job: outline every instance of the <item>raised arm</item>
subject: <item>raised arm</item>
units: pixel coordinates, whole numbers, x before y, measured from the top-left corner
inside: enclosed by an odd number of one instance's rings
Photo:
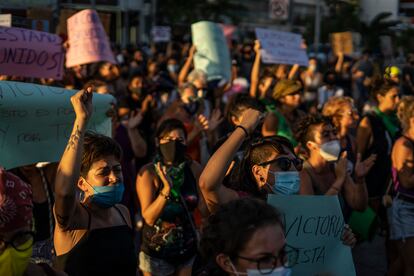
[[[257,96],[257,92],[259,81],[260,68],[261,60],[261,52],[260,48],[261,48],[259,40],[255,40],[254,50],[255,52],[255,58],[254,63],[252,67],[251,75],[250,92],[249,92],[251,97],[256,98]]]
[[[248,109],[243,113],[240,125],[241,127],[236,128],[233,132],[220,148],[212,155],[205,167],[200,176],[199,183],[200,189],[207,204],[207,206],[210,212],[214,212],[218,206],[239,197],[236,192],[223,186],[222,183],[224,178],[235,155],[246,137],[245,129],[249,134],[253,132],[260,120],[260,112],[253,109]]]
[[[71,135],[58,167],[55,183],[55,212],[58,224],[64,228],[68,227],[72,222],[76,209],[79,205],[76,202],[76,187],[80,176],[81,160],[83,149],[83,141],[88,121],[92,113],[92,89],[87,87],[87,90],[81,90],[71,97],[71,100],[76,116]]]
[[[189,51],[189,54],[178,76],[178,86],[180,86],[186,82],[186,79],[192,66],[193,62],[193,58],[196,51],[196,49],[194,45],[192,45]]]
[[[339,52],[338,55],[338,59],[335,66],[335,71],[336,73],[340,73],[342,70],[343,63],[344,59],[344,54],[341,52]]]
[[[154,172],[150,166],[154,166],[151,164],[144,167],[137,177],[136,183],[136,187],[139,201],[141,206],[142,216],[145,221],[148,225],[153,226],[161,215],[165,207],[167,202],[170,195],[171,187],[171,182],[166,175],[166,171],[160,163],[156,163],[156,169],[158,173]],[[156,183],[157,173],[161,181],[158,185],[162,185],[159,190],[161,191],[156,195]]]
[[[297,73],[300,66],[298,65],[300,64],[294,64],[290,70],[288,75],[288,79],[290,80],[294,79]]]

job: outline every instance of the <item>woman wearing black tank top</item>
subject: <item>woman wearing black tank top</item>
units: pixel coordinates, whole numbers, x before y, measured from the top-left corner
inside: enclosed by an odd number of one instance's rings
[[[121,201],[124,189],[122,172],[120,163],[121,157],[121,148],[113,139],[102,135],[85,133],[87,124],[93,110],[92,101],[92,90],[88,88],[77,93],[70,98],[76,114],[76,117],[71,135],[58,167],[55,186],[56,190],[54,212],[57,224],[54,235],[54,243],[57,257],[56,266],[70,275],[136,275],[136,256],[128,210],[125,206],[117,204]],[[80,203],[76,195],[77,187],[83,195]]]
[[[208,212],[203,199],[199,194],[198,180],[201,169],[199,164],[185,156],[187,136],[183,123],[176,119],[168,119],[161,123],[156,133],[157,153],[153,161],[142,168],[137,177],[136,187],[144,221],[142,232],[142,243],[139,258],[139,266],[144,275],[191,275],[192,266],[197,250],[197,233],[194,212],[197,207],[203,217],[208,217]]]
[[[362,158],[366,158],[372,154],[376,154],[377,158],[375,164],[366,176],[366,181],[368,192],[370,206],[385,222],[385,211],[381,204],[382,197],[385,193],[386,189],[391,177],[391,152],[393,143],[400,136],[400,128],[398,120],[395,113],[399,99],[399,88],[395,83],[391,83],[384,81],[378,81],[372,91],[377,104],[374,108],[372,112],[366,114],[361,121],[357,130],[357,152],[361,154]]]

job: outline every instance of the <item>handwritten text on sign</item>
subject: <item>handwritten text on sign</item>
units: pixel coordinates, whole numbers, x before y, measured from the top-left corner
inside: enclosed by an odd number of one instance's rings
[[[264,63],[283,64],[297,64],[305,66],[309,65],[308,64],[308,59],[306,51],[301,47],[302,41],[301,35],[296,34],[265,29],[259,28],[255,29],[257,39],[260,41],[262,49],[262,60]]]
[[[0,165],[9,169],[15,167],[43,161],[58,161],[62,154],[72,130],[75,115],[69,98],[77,91],[47,86],[16,82],[0,81]],[[106,115],[113,100],[112,96],[107,95],[93,94],[93,101],[94,111],[88,129],[111,136],[111,124],[110,119]]]
[[[323,275],[350,276],[355,275],[355,271],[350,248],[343,245],[341,240],[344,224],[344,220],[337,196],[280,196],[270,195],[268,202],[282,212],[285,224],[287,244],[296,250],[287,250],[288,255],[293,253],[297,254],[296,265],[293,266],[293,275]]]
[[[12,28],[0,26],[0,74],[27,77],[47,78],[62,79],[63,75],[63,50],[61,44],[61,38],[54,34],[26,29],[20,28]]]
[[[114,56],[110,47],[109,41],[98,15],[96,11],[87,9],[77,13],[67,20],[68,37],[69,45],[66,56],[66,67],[72,67],[76,65],[102,61],[107,61],[116,64]]]

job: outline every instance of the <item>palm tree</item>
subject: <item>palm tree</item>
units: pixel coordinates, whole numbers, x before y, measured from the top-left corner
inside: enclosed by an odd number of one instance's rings
[[[393,14],[388,12],[382,12],[375,16],[368,24],[364,22],[360,22],[359,26],[358,31],[361,35],[363,44],[365,48],[374,50],[380,48],[380,36],[389,36],[393,38],[395,37],[395,32],[392,28],[396,26],[402,22],[398,20],[391,20],[387,19]]]

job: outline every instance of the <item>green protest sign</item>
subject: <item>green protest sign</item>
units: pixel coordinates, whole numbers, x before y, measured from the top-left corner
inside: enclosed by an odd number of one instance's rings
[[[66,146],[69,137],[71,133],[75,115],[69,98],[78,91],[54,87],[18,82],[0,81],[0,165],[8,169],[38,162],[54,162],[59,160]],[[113,96],[94,94],[93,99],[94,112],[87,127],[91,130],[111,137],[111,121],[106,114],[114,100]]]
[[[230,82],[231,78],[231,62],[229,50],[227,44],[222,28],[216,23],[205,21],[201,21],[191,25],[192,31],[192,40],[197,50],[194,59],[194,64],[196,69],[200,69],[206,72],[209,80],[211,80],[223,78]]]
[[[333,276],[352,276],[356,275],[351,252],[350,247],[343,245],[341,238],[343,230],[344,221],[339,202],[337,196],[303,196],[299,195],[289,196],[284,196],[270,195],[268,199],[268,203],[275,207],[282,213],[285,225],[285,230],[287,243],[290,247],[287,251],[288,255],[295,255],[296,264],[292,268],[292,275],[307,275],[312,276],[316,275]]]

